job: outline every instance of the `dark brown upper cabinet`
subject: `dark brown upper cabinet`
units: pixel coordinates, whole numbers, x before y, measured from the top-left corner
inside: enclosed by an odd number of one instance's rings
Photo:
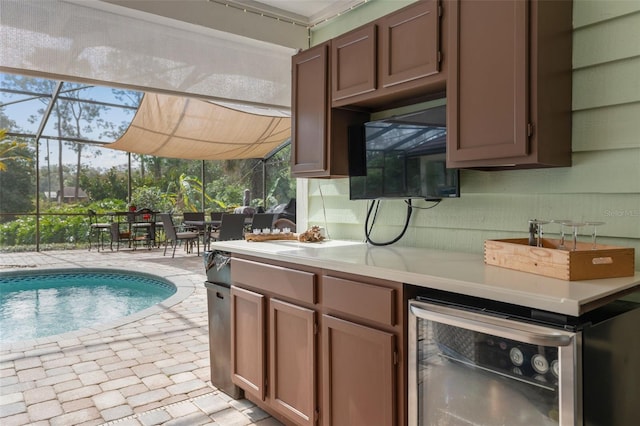
[[[292,63],[292,151],[292,167],[291,171],[293,175],[314,174],[326,174],[328,170],[328,153],[325,146],[328,139],[330,122],[329,117],[329,108],[327,96],[329,81],[327,77],[329,60],[328,55],[329,44],[321,44],[293,56]]]
[[[372,92],[377,89],[376,54],[376,38],[377,30],[376,25],[369,25],[332,40],[332,98],[333,102]]]
[[[383,18],[380,23],[380,47],[381,55],[379,63],[381,87],[388,88],[415,80],[422,79],[439,72],[440,42],[440,25],[438,0],[421,1],[410,7],[391,14]]]
[[[447,3],[448,25],[448,49],[447,108],[448,124],[447,163],[449,167],[491,169],[571,166],[571,78],[572,8],[571,1],[528,1],[452,0]]]
[[[438,0],[421,0],[364,26],[332,39],[331,59],[332,81],[331,103],[333,107],[354,106],[375,109],[382,106],[414,99],[427,94],[444,91],[446,77],[441,72],[441,34],[440,4]]]
[[[329,72],[330,62],[329,51],[331,41],[311,48],[293,56],[292,61],[292,148],[291,153],[292,163],[291,172],[294,177],[318,178],[327,177],[348,177],[348,126],[355,124],[361,124],[368,120],[370,114],[351,110],[330,108],[330,95],[331,81]]]

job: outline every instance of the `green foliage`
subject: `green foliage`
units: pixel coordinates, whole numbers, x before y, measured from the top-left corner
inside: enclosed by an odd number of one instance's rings
[[[23,142],[13,141],[8,140],[5,138],[6,134],[6,129],[0,129],[0,172],[4,172],[7,170],[7,166],[6,162],[10,160],[19,160],[30,161],[31,158],[20,153],[20,149],[26,148],[27,144]]]
[[[41,211],[40,228],[40,244],[44,246],[51,245],[60,245],[76,247],[85,247],[88,240],[89,223],[88,210],[90,209],[103,213],[113,211],[121,211],[125,209],[125,202],[118,200],[104,200],[100,202],[91,204],[87,206],[79,204],[72,204],[54,205]],[[36,231],[36,220],[35,215],[26,215],[6,223],[0,224],[0,246],[4,248],[8,246],[19,246],[30,247],[35,245]],[[106,215],[99,220],[109,220]]]
[[[151,187],[143,186],[133,190],[131,200],[131,204],[136,206],[138,209],[143,208],[148,208],[154,211],[161,212],[168,212],[172,210],[173,203],[171,197],[164,193],[157,187]]]
[[[128,194],[127,172],[120,171],[115,168],[110,169],[103,174],[98,171],[87,167],[83,167],[80,176],[80,187],[84,189],[93,201],[113,198],[125,200]]]
[[[148,173],[143,174],[140,169],[134,169],[132,201],[138,208],[146,207],[158,211],[228,211],[241,205],[245,188],[249,188],[253,196],[252,207],[262,206],[262,163],[255,160],[221,161],[205,161],[205,203],[202,207],[203,185],[200,175],[203,162],[145,157]],[[85,166],[81,168],[80,185],[90,196],[91,203],[58,205],[41,198],[40,248],[55,247],[86,247],[89,223],[87,213],[89,208],[101,214],[100,221],[109,221],[109,216],[105,212],[127,210],[127,169],[112,168],[108,170],[90,168]],[[0,224],[0,250],[34,249],[36,241],[36,223],[34,213],[35,187],[34,169],[28,162],[21,162],[19,167],[11,166],[11,172],[0,173],[0,210],[31,214],[14,217],[4,216],[6,223]],[[295,179],[291,179],[289,173],[289,150],[285,149],[267,162],[267,204],[264,209],[286,202],[295,196]],[[56,165],[52,173],[47,173],[41,167],[41,191],[58,190]],[[73,168],[64,166],[62,172],[66,186],[73,185]],[[28,150],[25,155],[34,158],[33,150]]]
[[[281,204],[286,203],[291,199],[296,197],[296,180],[291,178],[290,173],[290,145],[280,151],[269,160],[267,171],[267,195],[266,193],[267,204],[266,208],[272,207]]]
[[[35,171],[30,161],[24,160],[33,158],[34,154],[32,149],[28,148],[25,144],[21,144],[13,149],[11,157],[5,157],[6,171],[0,171],[0,213],[15,213],[30,212],[34,210],[33,198],[35,194]],[[1,216],[0,222],[4,222],[12,220],[13,216]]]

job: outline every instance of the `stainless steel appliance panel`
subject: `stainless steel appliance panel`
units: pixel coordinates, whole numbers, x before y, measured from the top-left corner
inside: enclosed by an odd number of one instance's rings
[[[241,389],[232,383],[230,367],[231,363],[231,340],[230,317],[230,289],[228,285],[206,282],[208,311],[209,340],[211,383],[219,389],[235,399],[242,398],[243,394]]]
[[[576,375],[575,365],[581,339],[579,333],[546,327],[424,302],[411,301],[409,308],[409,420],[410,426],[427,425],[510,425],[559,425],[563,426],[581,424],[580,376]]]
[[[409,425],[517,425],[524,424],[574,426],[626,426],[638,424],[640,411],[640,291],[595,309],[579,317],[569,317],[480,299],[448,294],[428,294],[409,302]]]
[[[640,414],[640,308],[623,312],[584,330],[583,337],[584,417],[586,426],[623,426],[639,424]]]

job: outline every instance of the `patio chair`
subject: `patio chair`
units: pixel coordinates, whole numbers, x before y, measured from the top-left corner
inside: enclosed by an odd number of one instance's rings
[[[222,215],[220,226],[218,232],[213,233],[213,239],[218,241],[239,240],[244,238],[245,222],[246,215],[242,214],[228,214],[226,213]]]
[[[163,256],[166,255],[166,251],[169,241],[171,241],[173,248],[172,258],[174,257],[176,248],[179,242],[184,241],[187,243],[187,252],[189,253],[194,240],[197,245],[197,253],[199,257],[199,233],[195,231],[179,231],[174,224],[170,213],[160,213],[159,216],[160,220],[163,224],[165,235],[165,240]]]
[[[190,221],[200,221],[205,222],[205,212],[183,212],[183,222]],[[183,223],[184,230],[190,230],[197,231],[200,235],[204,235],[205,231],[205,224],[201,225],[185,224]]]
[[[131,232],[128,223],[112,222],[110,225],[110,235],[111,233],[110,249],[113,250],[113,244],[116,243],[116,251],[119,251],[121,241],[122,242],[126,242],[130,248],[131,242]],[[125,229],[121,229],[121,224],[127,225]]]
[[[131,227],[133,247],[135,249],[137,243],[142,243],[150,249],[153,247],[155,239],[155,214],[150,208],[143,208],[136,211],[134,215],[132,215],[132,220]]]
[[[210,214],[211,221],[221,221],[222,217],[225,212],[221,211],[211,211]]]
[[[96,240],[96,244],[98,241],[101,245],[97,246],[98,252],[101,248],[104,249],[104,234],[110,235],[111,223],[107,222],[98,222],[98,217],[95,211],[90,209],[88,212],[90,224],[88,236],[89,251],[91,250],[92,244],[92,240],[95,236]]]
[[[265,228],[272,229],[275,216],[275,213],[257,213],[253,215],[251,226],[251,230],[257,229],[261,230]]]

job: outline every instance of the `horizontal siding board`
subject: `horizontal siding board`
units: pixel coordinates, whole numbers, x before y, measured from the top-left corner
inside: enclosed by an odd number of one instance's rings
[[[613,61],[640,56],[640,40],[638,40],[638,28],[640,28],[640,13],[635,13],[573,31],[573,68],[580,68]],[[621,43],[621,41],[632,41],[636,41]]]
[[[573,153],[573,167],[563,168],[488,172],[465,170],[461,173],[461,195],[472,193],[491,193],[495,192],[536,194],[541,193],[607,193],[614,192],[624,194],[640,194],[640,149],[617,150]]]
[[[320,179],[309,179],[309,192],[310,196],[332,196],[344,194],[348,194],[349,188],[349,178],[338,178],[330,180]]]
[[[536,194],[545,193],[554,194],[608,193],[633,194],[640,193],[640,148],[615,150],[579,152],[573,153],[573,167],[523,170],[489,171],[461,170],[461,196],[474,193],[483,193]],[[329,210],[349,208],[344,203],[349,201],[348,179],[322,180],[323,197],[310,186],[310,217],[314,220],[325,214],[334,214]],[[402,201],[395,201],[403,206]]]
[[[490,239],[522,238],[527,236],[526,232],[513,232],[486,230],[451,229],[437,228],[415,228],[410,231],[395,245],[399,246],[418,247],[434,249],[482,254],[484,241]],[[599,243],[613,246],[634,248],[636,270],[640,270],[640,239],[627,238],[623,237],[618,238],[602,235],[597,237]],[[340,231],[346,235],[354,235],[351,240],[359,240],[363,238],[362,228],[351,225],[341,227]],[[395,234],[387,229],[385,233],[377,232],[373,234],[373,241],[380,242],[391,239]],[[369,264],[375,264],[376,251],[371,251],[366,259]],[[586,242],[590,241],[589,232],[579,235],[579,241]],[[558,238],[556,230],[549,230],[547,238]],[[398,257],[397,262],[402,263],[403,259]],[[385,252],[384,256],[389,256],[389,252]]]
[[[444,200],[435,208],[426,210],[414,209],[411,219],[408,233],[415,233],[417,229],[484,230],[495,233],[506,232],[527,232],[529,219],[549,220],[556,219],[583,221],[602,221],[606,223],[599,230],[599,234],[610,237],[629,238],[640,238],[640,194],[521,194],[487,193],[485,194],[471,194],[458,199]],[[374,229],[376,235],[389,236],[398,234],[403,227],[406,215],[406,210],[402,201],[384,201],[380,210],[377,225]],[[334,229],[334,224],[356,226],[359,230],[354,239],[364,239],[365,201],[350,201],[352,214],[342,216],[343,220],[336,216],[327,221],[328,230],[333,235],[343,236]],[[323,219],[312,217],[309,223],[325,226]],[[549,226],[548,232],[558,231],[560,227],[554,224]],[[432,204],[416,200],[415,206],[422,207]]]
[[[632,148],[640,148],[640,101],[633,104],[621,105],[573,112],[572,120],[572,148],[574,152]]]
[[[640,100],[640,56],[629,59],[577,70],[573,71],[573,111],[620,104],[633,103]]]
[[[579,28],[597,23],[614,19],[630,14],[640,12],[640,2],[633,0],[573,0],[573,26],[575,30]]]

